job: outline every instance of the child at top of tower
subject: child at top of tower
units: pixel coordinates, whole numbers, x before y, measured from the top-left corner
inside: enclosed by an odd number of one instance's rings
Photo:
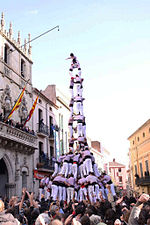
[[[66,58],[66,60],[71,59],[72,59],[71,68],[70,66],[69,73],[72,78],[73,76],[72,75],[74,74],[72,74],[73,70],[73,69],[77,68],[79,71],[79,76],[81,76],[81,70],[79,61],[78,61],[76,56],[72,53],[70,53],[70,57]]]
[[[69,57],[65,60],[72,59],[72,64],[76,64],[78,61],[77,62],[77,57],[72,53],[70,53],[70,57]]]

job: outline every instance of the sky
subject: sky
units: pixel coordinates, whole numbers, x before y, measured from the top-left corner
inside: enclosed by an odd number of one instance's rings
[[[84,79],[84,86],[83,97],[85,97],[84,106],[84,111],[86,118],[88,136],[93,140],[98,140],[111,154],[111,158],[115,158],[120,163],[128,164],[128,159],[129,141],[126,139],[145,122],[150,118],[150,106],[149,102],[150,90],[150,25],[150,1],[148,0],[86,0],[78,0],[74,1],[66,0],[6,0],[1,2],[1,12],[5,13],[6,28],[8,29],[10,20],[13,25],[14,38],[16,38],[19,30],[21,33],[22,45],[25,37],[26,39],[31,32],[31,39],[58,25],[60,26],[60,31],[54,30],[42,37],[32,43],[32,59],[34,63],[32,72],[33,80],[33,86],[44,90],[48,84],[54,84],[68,96],[69,77],[68,70],[71,62],[65,60],[72,51],[75,54],[80,62],[82,70],[82,75]]]

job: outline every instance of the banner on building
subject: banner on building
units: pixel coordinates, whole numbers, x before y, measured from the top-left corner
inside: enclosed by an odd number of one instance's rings
[[[31,118],[35,109],[37,103],[38,97],[38,95],[34,102],[28,116],[27,117],[25,121],[24,126],[26,125],[26,124]]]
[[[25,86],[19,96],[16,102],[11,110],[9,114],[5,119],[5,122],[11,117],[14,111],[18,109],[21,103],[24,93],[26,86]]]
[[[43,178],[45,177],[43,176],[48,176],[52,173],[50,173],[46,171],[42,171],[34,170],[34,178],[41,180]]]

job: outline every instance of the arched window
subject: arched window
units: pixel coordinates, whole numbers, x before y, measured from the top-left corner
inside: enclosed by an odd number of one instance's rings
[[[22,189],[23,187],[27,188],[27,173],[28,172],[24,171],[22,173]]]

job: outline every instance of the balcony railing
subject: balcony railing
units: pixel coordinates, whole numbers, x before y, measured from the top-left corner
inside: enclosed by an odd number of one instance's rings
[[[15,127],[11,126],[8,124],[1,122],[0,123],[0,144],[3,146],[8,146],[6,147],[11,148],[14,146],[19,149],[19,150],[23,152],[23,151],[28,152],[28,154],[34,153],[33,152],[37,147],[37,136],[35,135],[30,134]]]
[[[48,128],[50,127],[48,126],[43,123],[38,123],[37,126],[37,130],[38,134],[43,136],[47,136],[51,139],[54,139],[54,133],[52,128]]]
[[[142,177],[140,179],[140,177],[135,179],[135,184],[138,185],[143,186],[150,185],[150,176],[146,176]]]
[[[38,123],[37,126],[37,132],[40,133],[45,134],[43,135],[49,136],[49,130],[48,126],[43,123]]]
[[[47,169],[53,171],[54,169],[54,162],[51,160],[45,155],[40,155],[39,158],[39,163],[37,164],[37,168],[40,169]]]

